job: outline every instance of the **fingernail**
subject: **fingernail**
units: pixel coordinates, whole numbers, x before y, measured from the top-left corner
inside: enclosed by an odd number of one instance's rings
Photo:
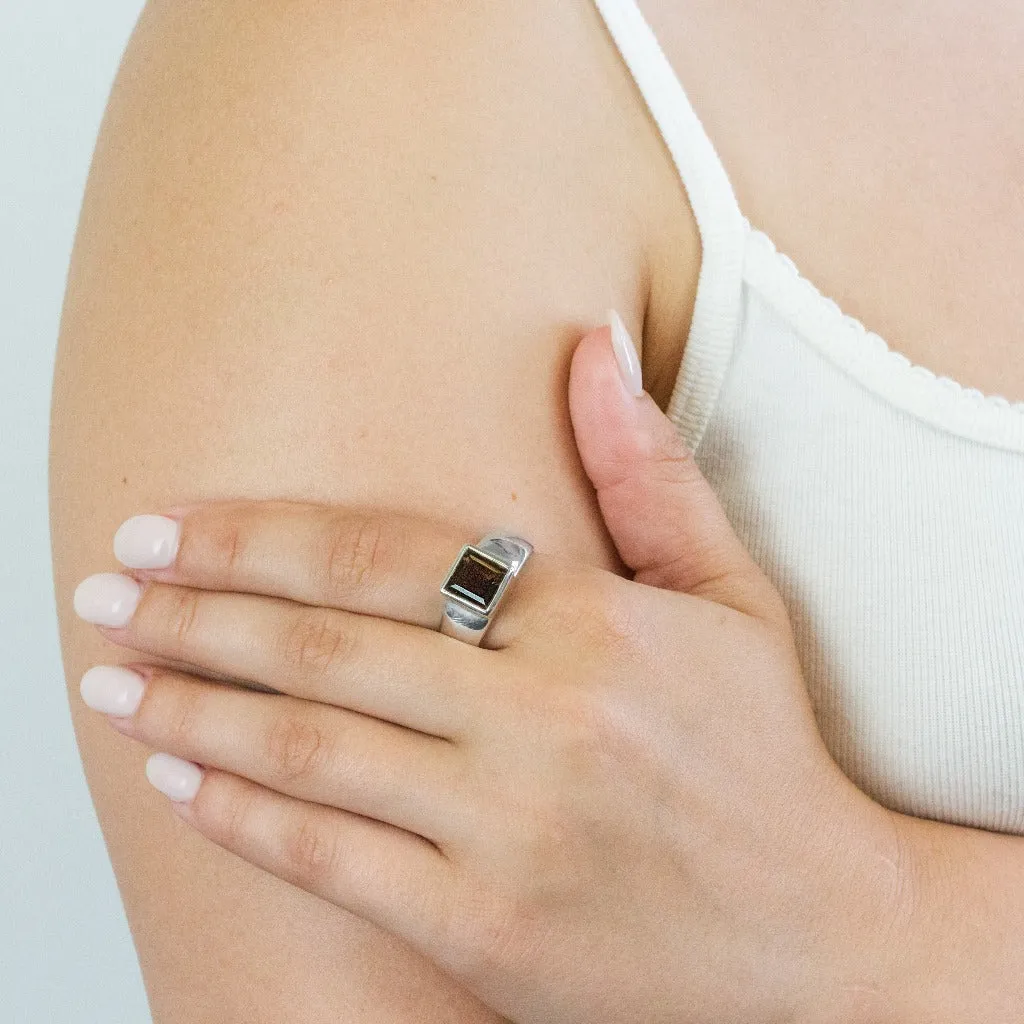
[[[83,700],[90,708],[108,714],[120,716],[130,716],[137,710],[144,691],[144,682],[138,673],[120,666],[101,666],[93,666],[83,674],[80,683],[80,692]]]
[[[158,752],[151,755],[147,760],[145,768],[147,778],[154,787],[174,801],[191,801],[195,796],[202,780],[202,771],[196,764],[165,753]]]
[[[159,515],[145,514],[132,517],[121,524],[114,536],[113,545],[115,557],[126,566],[137,568],[162,568],[171,565],[176,557],[180,531],[179,523],[173,519]]]
[[[95,624],[117,627],[127,624],[135,610],[142,590],[139,584],[127,576],[114,573],[98,573],[85,578],[75,590],[73,602],[75,612],[84,620]]]
[[[617,362],[623,379],[628,391],[634,396],[640,396],[643,392],[641,367],[638,354],[627,328],[616,310],[610,308],[607,312],[607,321],[611,328],[611,339]]]

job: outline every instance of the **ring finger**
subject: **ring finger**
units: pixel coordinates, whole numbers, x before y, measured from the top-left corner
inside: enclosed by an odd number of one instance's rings
[[[179,507],[172,517],[177,524],[173,542],[167,537],[168,550],[160,549],[171,561],[151,558],[152,537],[147,533],[141,543],[145,557],[127,561],[138,579],[152,579],[196,588],[253,593],[388,618],[437,631],[445,601],[439,587],[467,537],[447,524],[386,510],[321,505],[282,501],[224,500]],[[502,603],[501,612],[480,646],[494,650],[514,643],[522,632],[524,612],[551,562],[547,556],[535,552]],[[136,529],[159,523],[166,529],[169,517],[141,516],[116,546],[138,556]]]

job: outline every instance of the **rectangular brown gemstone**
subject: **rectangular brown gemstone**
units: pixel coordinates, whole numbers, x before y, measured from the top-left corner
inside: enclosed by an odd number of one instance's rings
[[[449,590],[485,610],[496,594],[507,573],[504,566],[482,556],[474,551],[470,550],[465,552],[453,570],[445,584],[445,589]]]

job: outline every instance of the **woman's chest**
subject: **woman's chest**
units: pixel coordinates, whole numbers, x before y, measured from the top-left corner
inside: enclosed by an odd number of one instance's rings
[[[953,5],[823,5],[796,0],[750,0],[735,4],[641,0],[642,10],[688,94],[731,179],[744,214],[785,252],[817,287],[912,361],[964,385],[1016,401],[1024,400],[1024,287],[1024,82],[1019,55],[1024,36],[1024,12],[944,10]]]
[[[1024,592],[1024,522],[1019,512],[1024,486],[1024,447],[1013,451],[963,438],[882,399],[801,338],[771,304],[748,285],[744,297],[744,327],[696,457],[738,534],[785,599],[821,734],[835,761],[859,788],[893,810],[960,824],[1024,834]]]

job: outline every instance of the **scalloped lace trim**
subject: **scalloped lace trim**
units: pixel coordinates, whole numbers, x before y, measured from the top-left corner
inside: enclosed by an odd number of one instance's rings
[[[748,236],[748,245],[759,247],[762,255],[784,268],[784,277],[793,301],[786,304],[792,312],[812,313],[819,325],[833,327],[830,337],[822,338],[820,330],[805,332],[810,343],[827,354],[839,347],[843,366],[875,391],[857,370],[869,369],[872,375],[884,372],[891,375],[891,382],[908,381],[919,396],[922,388],[932,391],[933,397],[944,405],[955,403],[973,410],[990,421],[1002,422],[1017,439],[1024,436],[1024,401],[1012,402],[1003,396],[985,393],[914,363],[903,354],[891,348],[881,336],[868,328],[858,319],[844,312],[834,300],[825,295],[804,276],[791,258],[779,251],[772,239],[742,217]],[[924,418],[941,426],[952,426],[942,422],[933,412]],[[921,403],[909,400],[897,403],[906,408],[913,408]],[[898,388],[891,385],[886,388],[890,398]]]

